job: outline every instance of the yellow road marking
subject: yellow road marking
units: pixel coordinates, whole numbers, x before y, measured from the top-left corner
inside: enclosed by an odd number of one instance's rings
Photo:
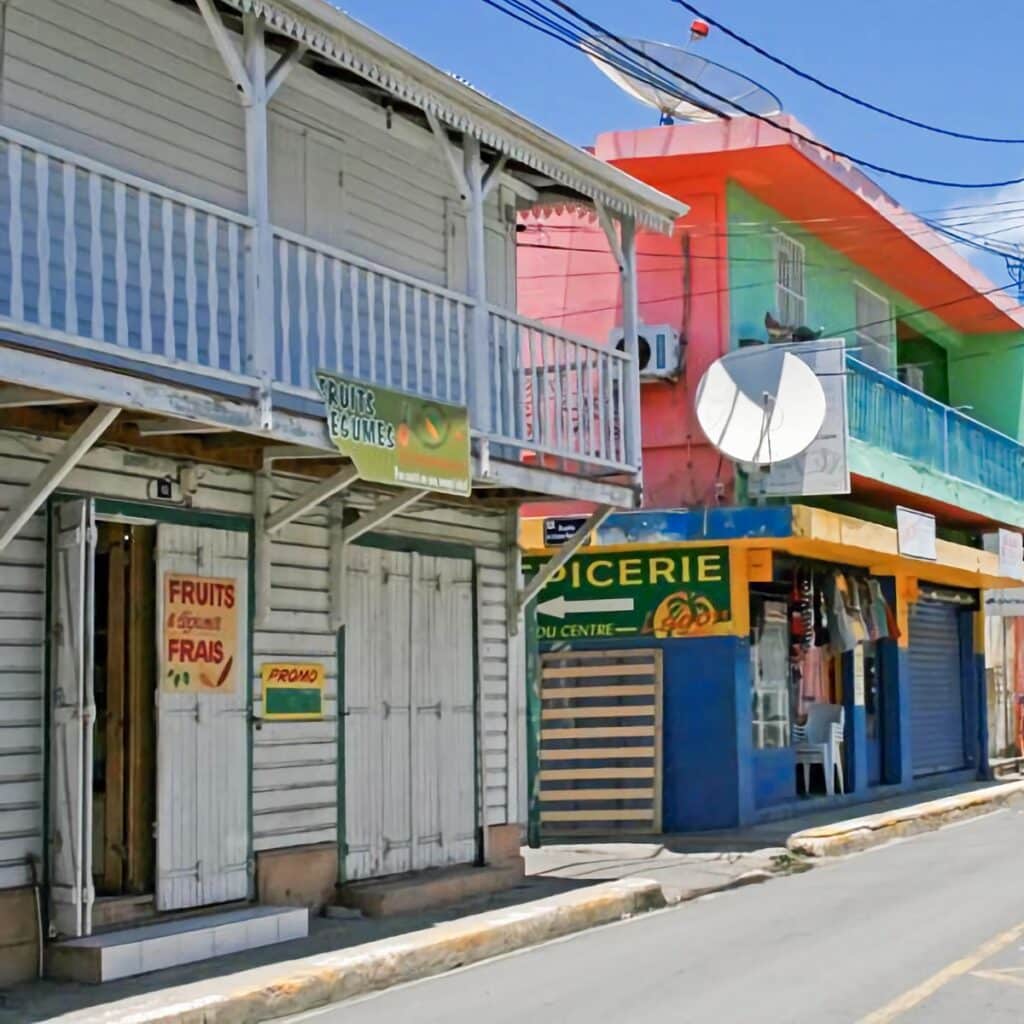
[[[971,972],[971,976],[993,981],[1024,987],[1024,978],[1017,976],[1024,969],[1020,968],[1012,968],[987,971],[985,970]]]
[[[1009,945],[1024,936],[1024,921],[1005,932],[984,943],[967,956],[947,966],[919,985],[909,990],[884,1006],[861,1019],[860,1024],[886,1024],[919,1005],[956,978],[972,972],[977,967]]]

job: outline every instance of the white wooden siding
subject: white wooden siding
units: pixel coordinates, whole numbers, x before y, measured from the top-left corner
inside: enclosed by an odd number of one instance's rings
[[[4,82],[4,120],[11,126],[154,181],[239,211],[245,209],[245,149],[242,107],[201,18],[175,5],[147,0],[8,0]]]
[[[44,733],[43,686],[46,570],[45,519],[39,515],[33,517],[0,555],[0,888],[27,884],[33,878],[28,857],[35,857],[41,865],[43,824]],[[21,492],[0,470],[0,519]]]
[[[328,619],[328,533],[325,513],[319,512],[284,528],[273,543],[272,618],[254,637],[254,697],[260,712],[259,674],[263,662],[305,658],[322,661],[328,672],[325,720],[311,723],[263,722],[254,732],[253,770],[254,843],[257,850],[336,841],[337,703],[336,641]],[[0,706],[23,717],[25,729],[1,730],[0,757],[0,886],[27,882],[26,853],[42,854],[42,731],[45,528],[37,516],[0,557]],[[388,522],[385,533],[468,545],[476,550],[478,658],[484,728],[485,802],[488,825],[522,820],[519,778],[523,762],[521,637],[509,644],[506,634],[505,569],[509,538],[506,515],[497,511],[416,507]],[[178,471],[172,460],[102,448],[92,450],[64,483],[67,490],[145,502],[155,491],[155,480]],[[0,507],[10,503],[60,447],[57,441],[22,434],[0,433]],[[252,475],[203,466],[196,509],[241,515],[252,513]],[[281,480],[277,497],[295,495],[304,484]],[[373,497],[353,492],[349,503],[360,509],[370,508]]]

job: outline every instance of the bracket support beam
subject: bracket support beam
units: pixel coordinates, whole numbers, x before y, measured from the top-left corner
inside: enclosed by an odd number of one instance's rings
[[[470,183],[461,165],[460,154],[449,138],[446,130],[433,112],[426,110],[426,116],[432,132],[451,173],[453,179],[460,196],[461,202],[465,205],[469,205],[471,192]]]
[[[566,564],[586,541],[592,531],[598,528],[613,511],[613,506],[602,505],[595,510],[575,535],[567,541],[551,559],[547,561],[519,592],[516,598],[516,608],[517,618],[557,571]]]
[[[502,154],[496,162],[490,165],[483,177],[482,184],[482,197],[485,201],[490,195],[501,179],[501,175],[507,163],[508,158],[506,154]]]
[[[430,492],[418,489],[406,489],[378,504],[371,510],[343,529],[341,537],[342,545],[348,545],[414,504]]]
[[[99,405],[66,442],[60,451],[38,475],[22,496],[20,501],[9,509],[0,526],[0,552],[4,549],[29,519],[36,513],[46,500],[95,444],[121,411],[119,407]]]
[[[595,202],[594,206],[596,215],[606,237],[621,274],[625,268],[625,257],[619,235],[615,222],[605,206],[599,202]]]
[[[264,527],[267,534],[273,534],[292,521],[323,502],[351,486],[359,477],[358,471],[353,464],[333,475],[315,484],[274,512],[265,518]]]
[[[293,42],[289,47],[278,59],[266,78],[266,99],[268,103],[284,83],[290,73],[301,60],[309,48],[304,44]]]
[[[199,10],[211,34],[212,38],[233,82],[247,104],[254,102],[254,93],[252,80],[246,70],[242,58],[220,16],[212,0],[197,0]]]

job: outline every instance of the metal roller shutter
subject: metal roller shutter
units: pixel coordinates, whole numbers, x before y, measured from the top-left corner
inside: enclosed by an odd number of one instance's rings
[[[909,652],[911,716],[911,752],[914,776],[920,776],[962,768],[966,765],[958,617],[958,608],[954,605],[921,599],[911,611]]]

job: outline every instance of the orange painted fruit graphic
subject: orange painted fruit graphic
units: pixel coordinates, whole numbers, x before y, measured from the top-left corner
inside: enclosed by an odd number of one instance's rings
[[[709,598],[703,595],[693,595],[685,591],[681,591],[664,598],[657,608],[654,615],[653,629],[655,637],[664,638],[684,636],[709,629],[717,622],[719,617],[716,608]]]

